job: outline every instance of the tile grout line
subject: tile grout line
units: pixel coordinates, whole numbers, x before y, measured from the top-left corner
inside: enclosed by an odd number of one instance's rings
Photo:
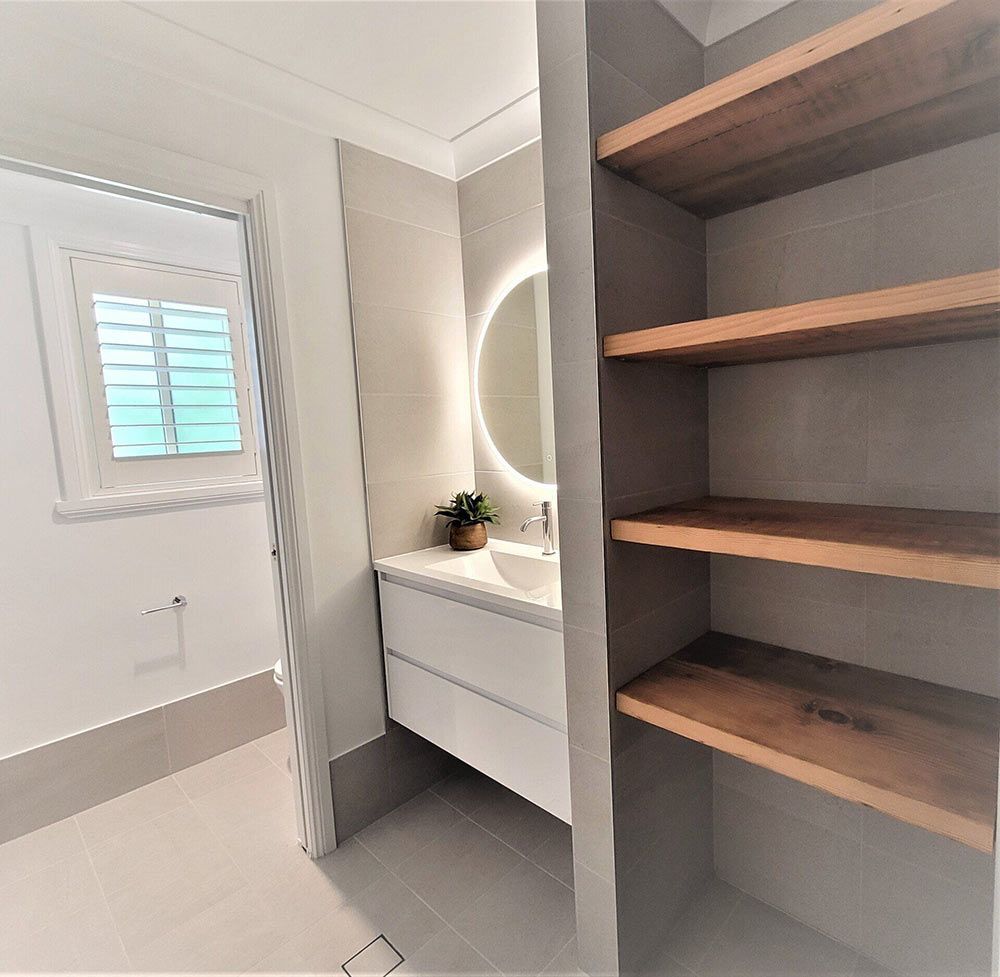
[[[540,974],[543,974],[554,962],[570,945],[576,938],[576,926],[574,920],[574,935],[570,937],[556,953],[540,970]]]
[[[446,919],[418,893],[395,871],[388,866],[373,852],[358,839],[360,844],[392,875],[439,919],[443,922],[445,927],[449,929],[461,940],[495,969],[502,974],[501,968],[481,950],[476,947],[468,940]],[[498,884],[515,870],[516,865],[511,867],[508,871],[501,873],[487,889],[473,900],[474,902],[491,889]],[[449,804],[452,807],[464,818],[471,823],[485,832],[485,829],[474,821],[453,805]],[[513,851],[526,862],[528,860],[514,849],[507,845]],[[413,855],[409,856],[404,862],[415,856],[418,853],[414,851]],[[443,802],[448,803],[444,798],[440,798]],[[422,851],[427,845],[420,849]],[[491,834],[490,837],[496,837]],[[432,791],[432,788],[427,789]],[[438,796],[435,792],[435,796]]]
[[[101,894],[102,900],[107,911],[118,942],[128,966],[134,968],[131,958],[126,947],[117,922],[112,911],[105,887],[95,866],[91,850],[84,840],[84,852]],[[73,819],[82,841],[83,835],[74,815]]]
[[[520,857],[562,885],[570,891],[575,893],[575,888],[568,885],[552,873],[536,862],[531,856],[524,853],[510,844],[483,825],[476,821],[473,815],[481,808],[477,808],[471,814],[467,814],[452,804],[435,792],[433,786],[427,789],[445,803],[455,810],[467,820],[482,830],[491,837],[503,844],[509,849],[514,852]],[[541,849],[540,844],[533,852]]]

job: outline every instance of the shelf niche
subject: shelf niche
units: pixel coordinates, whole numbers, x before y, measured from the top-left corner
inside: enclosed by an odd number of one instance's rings
[[[1000,106],[996,84],[1000,74],[1000,6],[993,0],[921,0],[905,3],[888,1],[597,138],[597,160],[623,177],[661,195],[703,218],[710,218],[1000,130]]]
[[[709,496],[611,520],[612,539],[659,546],[757,558],[866,573],[1000,590],[1000,514]]]
[[[772,308],[609,335],[604,340],[605,358],[652,359],[695,366],[718,366],[838,354],[986,338],[1000,336],[1000,268],[972,274]]]
[[[996,817],[1000,701],[994,698],[711,631],[623,687],[616,695],[620,712],[848,800],[986,852],[993,852]]]

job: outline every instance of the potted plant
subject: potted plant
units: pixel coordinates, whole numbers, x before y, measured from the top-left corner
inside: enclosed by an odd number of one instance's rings
[[[438,505],[436,515],[448,519],[449,531],[449,545],[456,550],[478,550],[485,546],[488,538],[485,523],[497,524],[499,511],[485,494],[460,491],[453,496],[447,506]]]

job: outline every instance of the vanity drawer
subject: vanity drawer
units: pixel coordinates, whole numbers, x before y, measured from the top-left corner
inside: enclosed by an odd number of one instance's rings
[[[565,680],[562,633],[382,579],[380,583],[381,609],[385,648],[547,719],[566,728]]]
[[[386,668],[390,713],[393,719],[566,822],[570,822],[568,743],[566,734],[387,653]]]

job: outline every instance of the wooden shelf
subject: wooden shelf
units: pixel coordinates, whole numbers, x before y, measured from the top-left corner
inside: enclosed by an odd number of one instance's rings
[[[831,793],[986,852],[993,851],[996,813],[1000,702],[992,698],[727,635],[710,632],[619,690],[616,707],[623,713]]]
[[[714,366],[836,354],[902,346],[915,346],[1000,335],[1000,268],[983,272],[905,286],[639,330],[605,337],[603,354],[608,358],[658,359],[681,364]]]
[[[611,534],[614,539],[660,546],[758,558],[890,576],[1000,589],[1000,518],[997,514],[720,497],[705,497],[611,521]]]
[[[1000,130],[1000,106],[995,85],[1000,72],[1000,6],[994,0],[894,0],[882,4],[599,137],[596,158],[612,170],[705,218],[715,216]]]

